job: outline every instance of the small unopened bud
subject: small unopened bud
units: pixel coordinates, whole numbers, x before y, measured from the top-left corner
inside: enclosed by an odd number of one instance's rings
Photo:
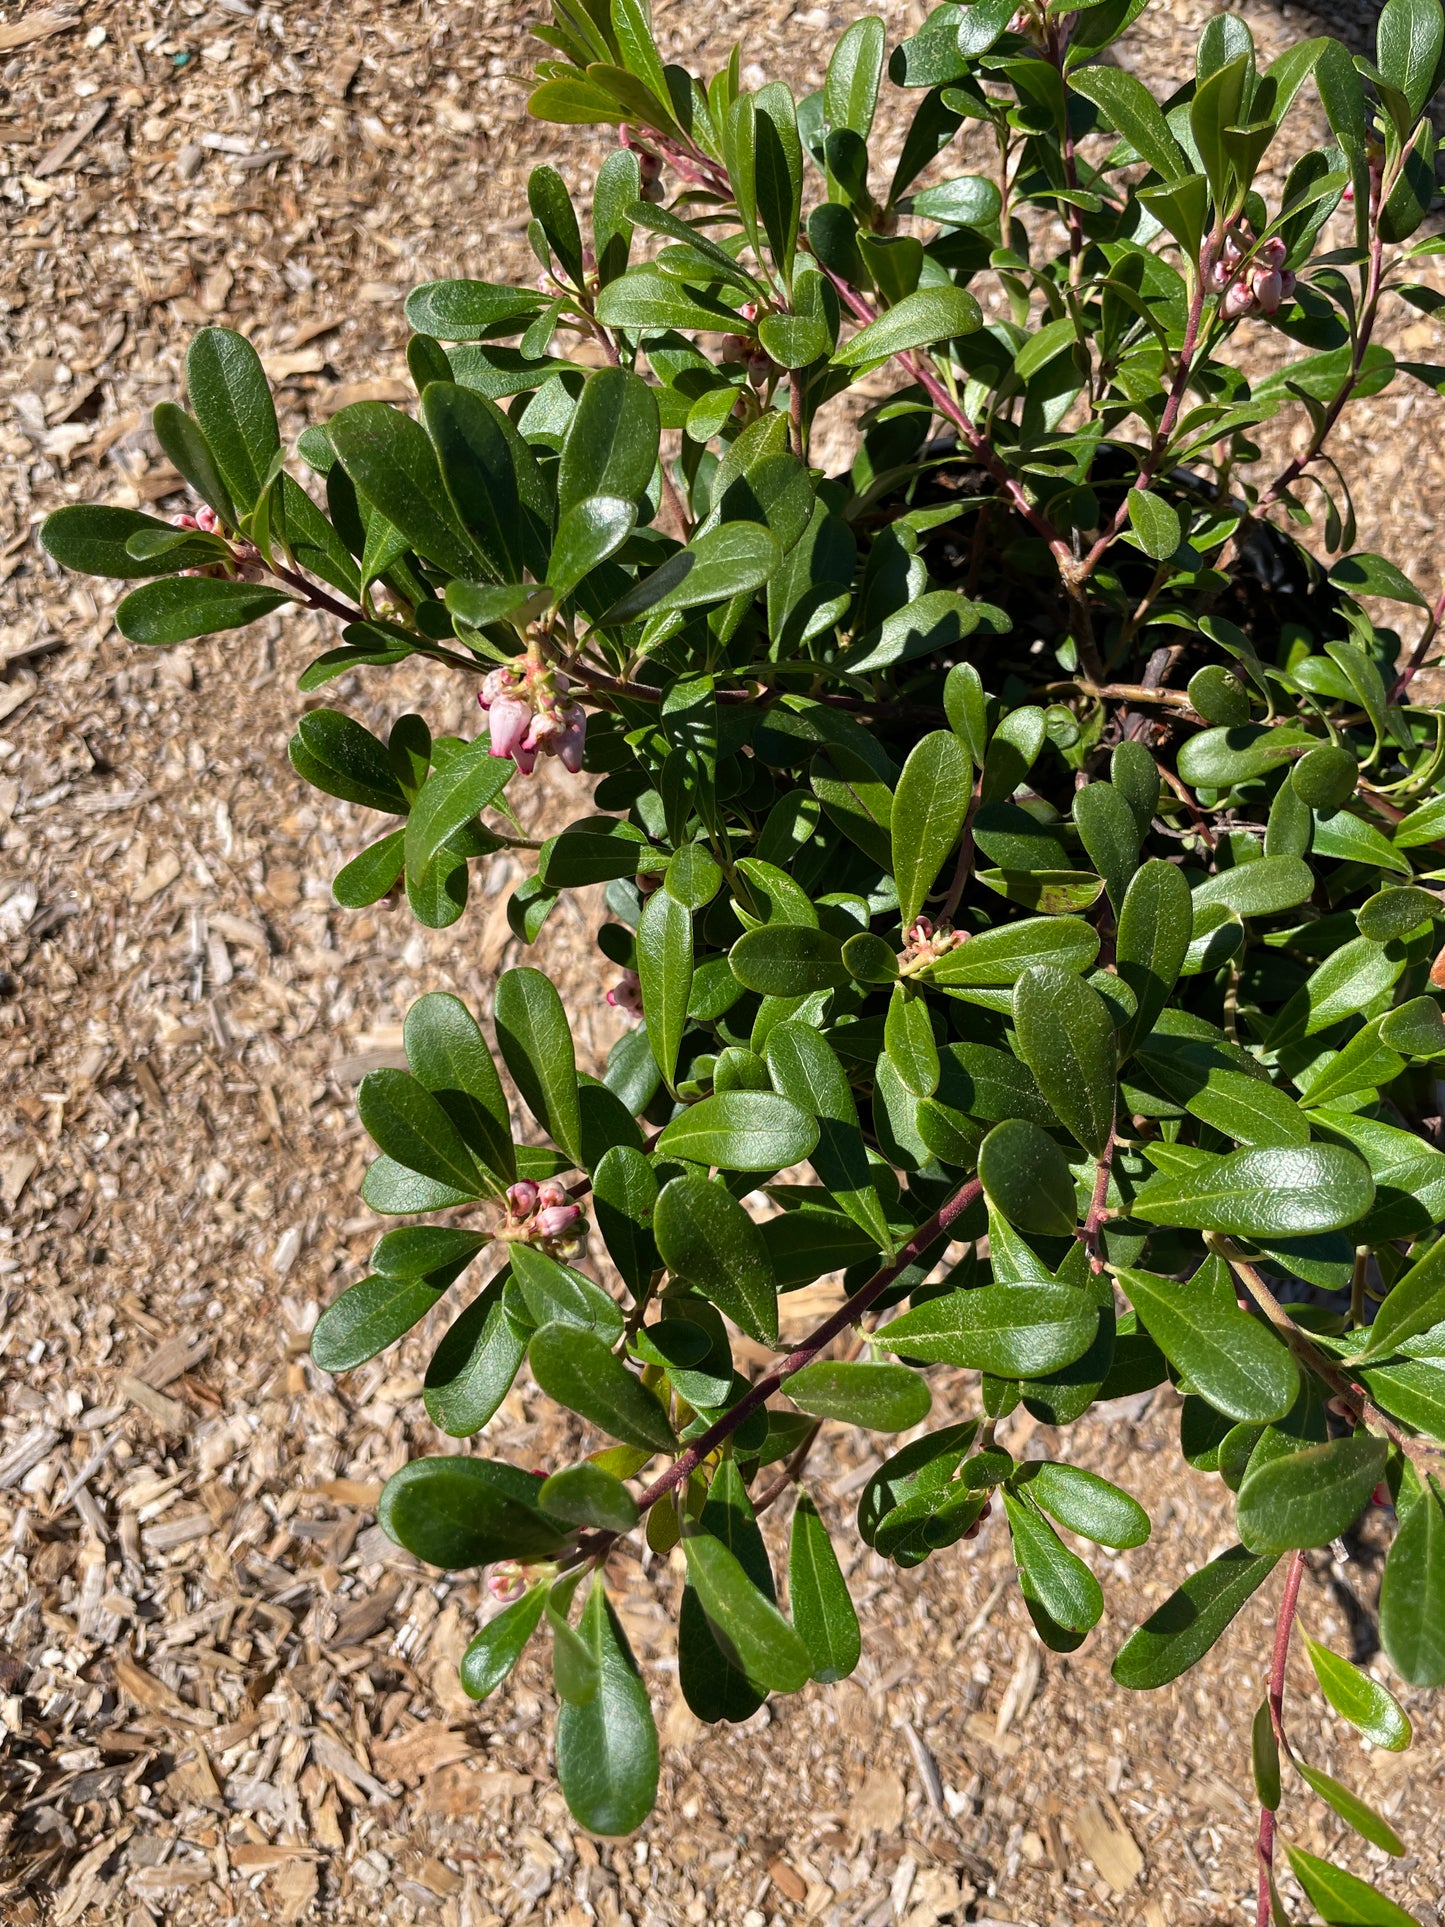
[[[1260,266],[1266,269],[1282,269],[1287,256],[1287,246],[1280,236],[1273,236],[1261,243],[1256,257]]]
[[[606,1001],[613,1008],[635,1015],[640,1014],[642,1006],[639,978],[635,972],[625,970],[621,981],[606,993]]]
[[[1221,305],[1221,310],[1226,319],[1237,319],[1249,313],[1254,304],[1254,295],[1248,284],[1240,279],[1231,284],[1224,296]]]
[[[520,1180],[508,1188],[506,1195],[509,1211],[514,1218],[523,1219],[531,1216],[538,1207],[539,1189],[537,1184],[529,1180]]]
[[[197,512],[195,526],[207,533],[215,532],[218,526],[218,518],[214,510],[207,505],[203,505]]]
[[[196,517],[185,513],[174,518],[174,526],[182,530],[196,530],[200,526]]]
[[[498,1562],[488,1571],[487,1588],[492,1597],[502,1603],[510,1603],[521,1597],[526,1589],[526,1579],[524,1571],[520,1564],[513,1560]]]
[[[537,1231],[544,1238],[562,1237],[577,1225],[582,1215],[580,1207],[574,1204],[566,1204],[550,1207],[539,1212],[535,1221]]]
[[[1274,268],[1256,272],[1252,279],[1253,294],[1260,310],[1267,315],[1274,315],[1280,306],[1282,295],[1282,282],[1280,272]]]
[[[550,1179],[543,1182],[537,1190],[537,1206],[542,1209],[550,1209],[568,1203],[567,1189],[556,1179]]]

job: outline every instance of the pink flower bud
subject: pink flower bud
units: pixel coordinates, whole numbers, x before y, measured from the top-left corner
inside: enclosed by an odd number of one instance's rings
[[[1221,260],[1227,268],[1232,269],[1237,266],[1243,257],[1244,249],[1235,233],[1231,232],[1225,238],[1221,252]]]
[[[1297,282],[1296,275],[1291,271],[1284,269],[1280,271],[1281,301],[1289,301],[1294,298]]]
[[[1286,244],[1280,236],[1274,236],[1262,243],[1258,251],[1257,258],[1259,265],[1265,269],[1274,270],[1283,268],[1287,254]]]
[[[526,1589],[525,1573],[517,1561],[509,1560],[497,1563],[490,1569],[487,1580],[487,1588],[492,1597],[502,1603],[510,1603],[521,1597]]]
[[[1217,258],[1211,262],[1208,273],[1207,286],[1209,291],[1216,294],[1222,293],[1228,285],[1233,271],[1222,258]]]
[[[555,752],[565,768],[572,774],[581,772],[585,750],[586,728],[586,714],[576,705],[570,705],[566,715],[565,724],[557,740]]]
[[[635,972],[629,970],[624,972],[621,981],[606,993],[606,1002],[614,1008],[635,1015],[641,1013],[642,1005],[639,978]]]
[[[477,699],[484,710],[490,709],[493,703],[515,694],[515,679],[509,668],[497,668],[488,672],[484,678]]]
[[[1254,297],[1261,311],[1267,315],[1274,315],[1280,306],[1282,295],[1282,282],[1280,273],[1276,268],[1262,271],[1256,271],[1252,281]]]
[[[580,1220],[582,1215],[580,1207],[574,1204],[551,1206],[539,1212],[535,1221],[537,1231],[544,1238],[559,1238],[570,1231]]]
[[[218,525],[218,518],[214,510],[207,505],[203,505],[198,511],[195,526],[205,532],[215,532]]]
[[[563,1205],[569,1202],[566,1189],[556,1178],[543,1181],[537,1192],[537,1203],[539,1208],[548,1209]]]
[[[489,714],[491,743],[490,754],[496,757],[513,757],[522,768],[519,753],[533,721],[532,713],[526,704],[513,697],[504,697],[493,701]]]
[[[538,751],[534,745],[524,742],[516,747],[512,754],[512,758],[519,773],[523,775],[533,774],[536,766]]]
[[[526,738],[527,746],[552,754],[555,739],[561,732],[562,726],[554,711],[546,710],[532,715]]]
[[[174,518],[174,526],[183,530],[196,530],[199,526],[197,519],[189,514],[183,514]]]
[[[1221,306],[1222,312],[1227,319],[1237,319],[1249,313],[1254,304],[1253,292],[1246,282],[1240,280],[1233,282],[1225,294]]]
[[[506,1196],[510,1214],[517,1219],[524,1219],[531,1216],[537,1208],[539,1193],[538,1186],[530,1180],[521,1180],[509,1187]]]

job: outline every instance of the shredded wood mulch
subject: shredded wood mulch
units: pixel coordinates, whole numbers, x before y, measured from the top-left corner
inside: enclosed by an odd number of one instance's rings
[[[422,990],[451,987],[484,1007],[497,972],[521,957],[504,917],[511,859],[482,868],[466,922],[435,937],[394,909],[339,913],[328,879],[373,833],[363,814],[315,795],[286,766],[297,671],[324,639],[310,618],[151,657],[114,636],[108,585],[59,577],[35,548],[33,526],[52,505],[80,498],[183,507],[147,422],[154,401],[177,393],[187,335],[215,318],[248,332],[268,361],[289,432],[363,395],[403,397],[404,289],[441,273],[526,274],[524,170],[545,152],[585,185],[604,141],[526,126],[527,6],[366,0],[341,8],[136,0],[30,6],[0,7],[0,461],[0,1053],[0,1283],[4,1312],[0,1496],[0,1915],[7,1927],[250,1921],[627,1924],[1038,1922],[1234,1922],[1254,1879],[1244,1719],[1260,1689],[1269,1632],[1259,1601],[1205,1666],[1162,1694],[1127,1700],[1106,1677],[1123,1633],[1231,1535],[1217,1484],[1179,1471],[1172,1393],[1114,1406],[1060,1438],[1013,1419],[1004,1439],[1019,1454],[1074,1456],[1147,1494],[1156,1541],[1118,1559],[1093,1553],[1111,1615],[1076,1657],[1045,1655],[1027,1626],[998,1519],[973,1543],[902,1575],[850,1539],[851,1506],[876,1461],[824,1440],[816,1487],[851,1565],[867,1650],[853,1681],[772,1704],[740,1731],[701,1729],[679,1699],[668,1618],[680,1581],[671,1564],[623,1549],[608,1574],[658,1707],[665,1762],[658,1812],[634,1842],[595,1843],[571,1824],[551,1777],[551,1686],[540,1650],[480,1709],[461,1695],[455,1663],[487,1608],[475,1576],[430,1573],[389,1543],[374,1522],[380,1483],[409,1456],[444,1449],[418,1398],[432,1330],[339,1381],[310,1366],[306,1339],[320,1308],[357,1276],[380,1225],[356,1199],[367,1154],[351,1096],[366,1068],[399,1060],[401,1016]],[[1427,1922],[1445,1901],[1436,1805],[1445,1755],[1421,1694],[1413,1752],[1369,1755],[1344,1726],[1308,1715],[1313,1760],[1375,1794],[1412,1849],[1390,1867],[1301,1800],[1289,1822],[1307,1847],[1339,1851]],[[1363,545],[1388,551],[1432,591],[1443,560],[1437,407],[1420,390],[1352,418]],[[817,85],[817,58],[852,6],[669,2],[656,10],[677,51],[706,62],[740,36],[747,62]],[[1371,1664],[1379,1549],[1372,1534],[1313,1564],[1304,1599],[1312,1631]],[[579,1054],[595,1066],[615,1033],[591,943],[598,907],[586,898],[555,913],[542,949],[574,987]],[[489,1429],[485,1448],[526,1464],[561,1464],[592,1445],[522,1379]],[[414,702],[440,727],[468,726],[470,691],[392,675],[326,690],[371,723]],[[519,788],[527,821],[551,829],[582,812],[578,789],[552,771]],[[1205,9],[1160,10],[1129,55],[1161,74]],[[1416,319],[1397,338],[1420,359],[1439,353],[1433,325]],[[960,1374],[941,1381],[935,1423],[967,1404]],[[1253,8],[1272,46],[1308,25]],[[825,1299],[823,1287],[788,1302],[800,1328]],[[917,23],[921,7],[884,6],[895,33]]]

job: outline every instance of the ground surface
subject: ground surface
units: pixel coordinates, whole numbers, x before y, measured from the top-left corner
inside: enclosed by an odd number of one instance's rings
[[[418,1400],[419,1339],[338,1384],[308,1365],[305,1337],[318,1309],[357,1275],[377,1226],[355,1197],[364,1157],[351,1087],[398,1049],[400,1017],[419,991],[448,986],[478,1000],[515,953],[503,913],[509,862],[499,858],[456,934],[432,939],[399,912],[337,913],[328,879],[362,839],[357,813],[306,791],[284,761],[308,625],[145,657],[115,638],[105,590],[48,573],[31,534],[45,508],[75,497],[182,506],[146,424],[151,404],[176,393],[185,338],[212,317],[247,330],[271,363],[290,432],[360,394],[401,395],[404,289],[436,274],[524,272],[523,172],[545,147],[584,178],[602,150],[594,137],[525,133],[526,8],[509,4],[197,5],[138,0],[43,9],[10,3],[0,24],[0,452],[10,483],[0,506],[0,1054],[0,1288],[6,1313],[0,1469],[0,1922],[294,1921],[706,1923],[1239,1922],[1252,1875],[1242,1716],[1258,1694],[1268,1619],[1258,1602],[1208,1663],[1171,1691],[1126,1701],[1106,1675],[1121,1635],[1231,1533],[1217,1487],[1177,1469],[1172,1398],[1097,1414],[1066,1439],[1008,1440],[1122,1474],[1152,1502],[1154,1545],[1101,1566],[1110,1615],[1076,1658],[1044,1656],[1023,1619],[1000,1527],[913,1574],[856,1566],[867,1653],[852,1682],[775,1705],[742,1731],[704,1732],[680,1705],[665,1613],[677,1575],[621,1556],[611,1575],[657,1702],[666,1751],[658,1813],[634,1842],[598,1848],[571,1827],[549,1773],[550,1684],[537,1657],[480,1713],[459,1694],[454,1667],[481,1605],[471,1580],[439,1581],[390,1547],[373,1523],[378,1484],[408,1456],[439,1447]],[[1438,407],[1420,392],[1350,417],[1364,545],[1387,550],[1433,591],[1445,560]],[[1445,1756],[1418,1694],[1419,1746],[1369,1761],[1344,1727],[1315,1727],[1316,1761],[1375,1787],[1412,1849],[1381,1878],[1426,1923],[1445,1916],[1437,1801]],[[747,61],[817,84],[816,56],[851,7],[672,3],[656,9],[676,51],[713,63],[738,35]],[[1368,1655],[1377,1566],[1367,1548],[1307,1580],[1306,1613],[1319,1636]],[[580,1049],[590,1062],[609,1042],[585,903],[548,927],[548,962],[578,985]],[[561,1461],[570,1441],[522,1381],[488,1441],[523,1462]],[[423,700],[436,726],[463,724],[466,692],[397,680],[338,689],[365,718]],[[1204,14],[1196,0],[1159,10],[1127,57],[1161,73]],[[826,1514],[839,1525],[867,1471],[824,1446],[816,1459]],[[525,807],[539,825],[575,814],[575,798],[539,780]],[[1295,1837],[1323,1851],[1339,1829],[1296,1801]],[[1257,28],[1276,46],[1312,23],[1259,11]],[[1438,355],[1431,324],[1405,318],[1408,350]],[[895,32],[917,22],[913,6],[889,4]]]

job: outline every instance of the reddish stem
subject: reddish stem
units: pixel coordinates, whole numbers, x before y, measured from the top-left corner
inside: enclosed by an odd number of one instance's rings
[[[858,1320],[907,1267],[919,1259],[983,1194],[979,1180],[968,1180],[922,1224],[889,1265],[880,1270],[815,1329],[804,1342],[764,1376],[693,1443],[637,1499],[639,1514],[646,1514],[654,1504],[688,1480],[693,1472],[778,1390],[785,1380],[813,1361],[840,1334]],[[618,1534],[600,1533],[581,1540],[569,1563],[603,1555]]]
[[[1100,1251],[1101,1230],[1106,1211],[1108,1186],[1110,1180],[1116,1133],[1111,1128],[1104,1152],[1097,1161],[1095,1179],[1090,1204],[1081,1236],[1089,1257],[1091,1268],[1096,1274],[1102,1273],[1105,1265]]]
[[[1292,1554],[1287,1568],[1277,1624],[1267,1693],[1272,1728],[1279,1748],[1287,1750],[1283,1721],[1283,1699],[1290,1639],[1304,1570],[1304,1552],[1296,1549]],[[1262,1805],[1257,1838],[1258,1876],[1257,1907],[1257,1927],[1270,1927],[1272,1908],[1272,1886],[1276,1827],[1274,1811]]]
[[[1407,663],[1401,672],[1391,692],[1390,700],[1397,703],[1417,673],[1423,666],[1430,647],[1445,616],[1445,589],[1441,594],[1431,609],[1424,629]]]

